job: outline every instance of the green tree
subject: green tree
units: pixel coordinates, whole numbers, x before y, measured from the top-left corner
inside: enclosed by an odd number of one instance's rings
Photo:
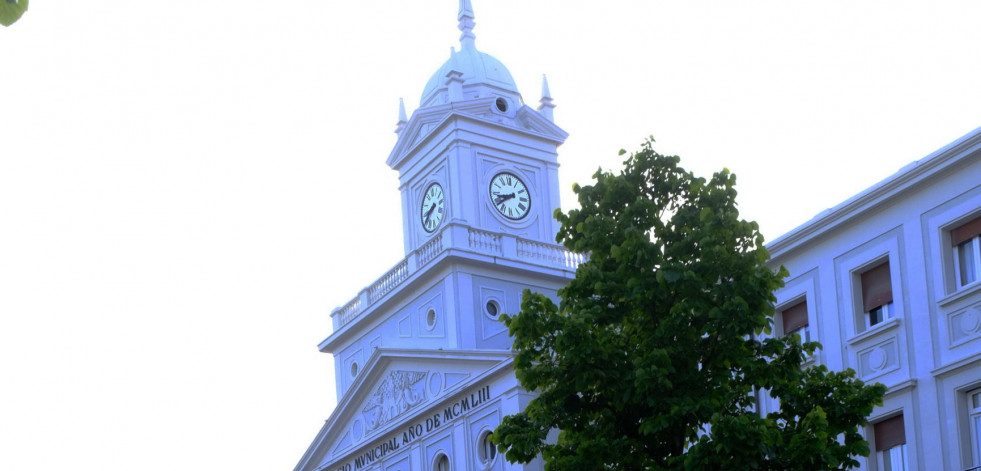
[[[29,0],[0,0],[0,25],[9,26],[18,20],[28,8]]]
[[[547,296],[526,292],[518,315],[503,317],[514,340],[516,376],[525,388],[538,394],[522,413],[506,417],[493,437],[510,462],[527,462],[541,454],[549,471],[614,470],[715,470],[720,469],[815,470],[845,469],[857,465],[854,455],[868,455],[868,444],[857,431],[886,391],[882,385],[865,386],[851,371],[830,372],[823,366],[802,367],[802,361],[820,345],[813,342],[801,345],[799,337],[769,338],[775,301],[773,290],[782,286],[786,271],[773,272],[765,265],[768,255],[756,223],[738,219],[734,176],[724,169],[707,181],[679,167],[679,157],[658,155],[650,139],[626,161],[620,175],[597,171],[593,185],[575,188],[581,208],[555,214],[562,226],[556,239],[572,251],[590,254],[589,261],[579,266],[575,279],[560,291],[558,307]],[[782,409],[762,417],[755,408],[757,394],[778,397]]]

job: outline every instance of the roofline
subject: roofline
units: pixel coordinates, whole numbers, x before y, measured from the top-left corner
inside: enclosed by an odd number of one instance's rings
[[[766,246],[771,256],[771,260],[776,260],[791,251],[853,220],[865,211],[881,204],[895,194],[913,187],[976,152],[981,151],[981,126],[923,158],[908,164],[892,175],[839,204],[818,214],[810,220],[775,239]]]

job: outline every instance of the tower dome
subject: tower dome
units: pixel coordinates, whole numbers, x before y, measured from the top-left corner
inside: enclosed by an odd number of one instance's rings
[[[459,25],[461,47],[459,51],[451,50],[450,58],[431,76],[424,89],[420,102],[421,107],[434,106],[452,101],[449,91],[451,81],[462,82],[463,98],[469,99],[494,95],[506,95],[520,102],[520,94],[510,72],[499,60],[488,54],[477,50],[474,43],[475,37],[473,33],[474,17],[470,0],[460,0]]]

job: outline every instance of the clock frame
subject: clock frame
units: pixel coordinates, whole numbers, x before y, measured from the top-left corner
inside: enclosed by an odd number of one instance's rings
[[[424,230],[428,233],[434,232],[440,225],[445,214],[445,193],[442,187],[439,183],[430,183],[423,194],[420,210],[420,222]]]
[[[530,193],[527,186],[522,179],[513,173],[505,171],[497,173],[490,181],[489,188],[489,195],[491,204],[501,216],[516,221],[524,218],[529,214],[532,202]]]

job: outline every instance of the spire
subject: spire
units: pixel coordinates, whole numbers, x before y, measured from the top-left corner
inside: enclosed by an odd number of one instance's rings
[[[399,116],[395,133],[399,135],[404,128],[407,122],[406,112],[404,102],[401,97],[399,100]]]
[[[460,0],[459,5],[460,5],[458,17],[458,28],[461,32],[460,40],[462,49],[475,48],[474,44],[475,36],[472,31],[475,24],[475,17],[470,0]]]
[[[555,106],[552,101],[548,84],[547,78],[543,73],[542,90],[542,96],[540,100],[540,103],[537,109],[544,117],[550,121],[554,121],[553,114],[553,110]]]

